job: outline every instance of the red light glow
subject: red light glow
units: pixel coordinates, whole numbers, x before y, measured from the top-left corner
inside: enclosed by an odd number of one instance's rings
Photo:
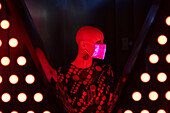
[[[45,111],[42,113],[52,113],[49,111]]]
[[[7,57],[5,56],[1,58],[1,64],[4,66],[8,66],[10,63],[10,59]]]
[[[166,111],[162,109],[160,109],[156,112],[159,113],[166,113]]]
[[[140,112],[141,113],[151,113],[147,110],[145,109]]]
[[[165,45],[166,44],[168,40],[166,36],[165,35],[161,35],[157,38],[157,42],[161,45]]]
[[[149,59],[150,63],[155,64],[159,61],[159,56],[156,54],[151,54],[149,57]]]
[[[1,75],[0,76],[0,85],[2,83],[3,79]]]
[[[11,75],[9,78],[9,82],[12,84],[17,84],[19,80],[18,76],[16,75]]]
[[[11,97],[9,93],[4,93],[1,97],[1,98],[3,102],[9,102],[11,99]]]
[[[2,41],[0,39],[0,48],[2,45]]]
[[[170,63],[170,54],[167,54],[165,59],[167,63]]]
[[[165,20],[166,25],[169,26],[170,26],[170,16],[168,16]]]
[[[9,41],[9,46],[14,48],[15,47],[19,46],[18,45],[18,40],[15,38],[11,38]]]
[[[144,73],[142,74],[141,74],[140,78],[142,82],[144,82],[145,83],[150,81],[150,75],[148,73]]]
[[[125,110],[124,113],[134,113],[130,110]]]
[[[167,79],[167,75],[165,73],[161,72],[157,75],[157,80],[160,82],[165,82]]]
[[[170,91],[167,91],[165,95],[165,98],[170,101]]]
[[[2,20],[0,24],[1,28],[4,29],[8,29],[10,26],[10,24],[8,20]]]
[[[37,102],[41,102],[43,99],[43,95],[41,93],[38,93],[34,94],[34,100]]]
[[[135,91],[132,95],[132,99],[135,101],[140,101],[142,97],[141,93],[137,91]]]
[[[27,99],[27,95],[25,93],[21,93],[17,95],[19,96],[17,98],[19,102],[25,102]]]
[[[2,8],[2,4],[0,2],[0,11]]]
[[[18,65],[23,66],[25,65],[27,61],[25,57],[23,56],[21,56],[17,58],[17,61]]]
[[[158,93],[155,91],[151,91],[148,96],[150,97],[148,98],[152,101],[156,101],[158,98]]]
[[[19,113],[17,111],[13,111],[10,113]]]
[[[25,78],[26,83],[31,84],[33,84],[35,82],[35,78],[32,74],[28,74]]]
[[[27,113],[36,113],[33,111],[27,111]]]

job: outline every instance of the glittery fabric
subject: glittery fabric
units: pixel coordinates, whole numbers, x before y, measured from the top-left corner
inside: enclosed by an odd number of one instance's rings
[[[71,64],[67,66],[61,67],[58,70],[58,81],[56,84],[56,96],[60,99],[61,99],[63,104],[65,108],[68,113],[110,113],[112,110],[114,105],[117,100],[116,92],[117,92],[115,87],[114,84],[114,78],[112,70],[110,65],[108,65],[104,64],[100,65],[96,62],[94,62],[91,67],[84,69],[78,68],[75,66]]]

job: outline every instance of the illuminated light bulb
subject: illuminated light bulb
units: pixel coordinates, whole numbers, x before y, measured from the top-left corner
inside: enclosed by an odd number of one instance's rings
[[[10,63],[10,59],[7,57],[5,56],[1,58],[1,64],[4,66],[8,66]]]
[[[25,57],[23,56],[21,56],[17,58],[17,61],[18,65],[23,66],[25,65],[27,61]]]
[[[38,93],[34,94],[34,100],[37,102],[41,102],[43,99],[43,95],[41,93]]]
[[[2,4],[0,2],[0,11],[2,8]]]
[[[157,75],[157,80],[160,82],[165,82],[167,79],[167,75],[165,73],[161,72]]]
[[[165,95],[165,98],[170,101],[170,91],[167,91]]]
[[[125,110],[124,113],[134,113],[130,110]]]
[[[166,111],[162,109],[160,109],[156,112],[159,113],[166,113]]]
[[[11,97],[9,93],[4,93],[1,97],[1,98],[3,102],[9,102],[11,99]]]
[[[2,41],[0,39],[0,48],[2,45]]]
[[[26,83],[31,84],[33,84],[35,82],[35,78],[32,74],[28,74],[25,78]]]
[[[155,91],[151,91],[148,96],[150,97],[148,98],[152,101],[156,101],[158,98],[158,93]]]
[[[140,101],[142,97],[141,93],[137,91],[135,91],[132,95],[132,99],[135,101]]]
[[[168,39],[167,38],[165,35],[161,35],[157,38],[157,42],[161,45],[165,45],[166,44]]]
[[[33,111],[27,111],[27,113],[36,113]]]
[[[151,113],[147,110],[145,109],[140,112],[141,113]]]
[[[151,54],[149,57],[149,59],[150,63],[155,64],[159,61],[159,58],[157,54]]]
[[[25,102],[27,99],[27,95],[25,93],[22,93],[18,94],[17,98],[19,102]]]
[[[17,111],[13,111],[10,113],[19,113]]]
[[[170,16],[168,16],[165,20],[166,25],[170,26]]]
[[[2,76],[0,76],[0,84],[1,84],[3,80]]]
[[[0,24],[1,28],[4,29],[8,29],[10,26],[10,24],[8,20],[2,20]]]
[[[3,113],[1,110],[0,113]]]
[[[14,84],[18,83],[19,79],[17,75],[11,75],[9,78],[9,82],[12,84]]]
[[[42,113],[52,113],[49,111],[45,111]]]
[[[141,81],[145,83],[150,81],[150,75],[147,73],[142,73],[140,77]]]
[[[167,54],[165,59],[167,63],[170,63],[170,54]]]
[[[15,38],[11,38],[9,41],[9,46],[14,48],[15,47],[19,46],[18,45],[18,40]]]

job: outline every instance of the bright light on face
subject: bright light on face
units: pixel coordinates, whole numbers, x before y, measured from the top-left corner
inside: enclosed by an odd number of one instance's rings
[[[166,58],[166,62],[169,63],[170,63],[170,54],[167,54],[165,60]]]
[[[10,59],[7,57],[5,56],[1,58],[1,64],[4,66],[8,66],[10,63]]]
[[[29,110],[31,111],[27,111],[27,113],[34,113],[36,112]]]
[[[166,36],[165,35],[161,35],[157,38],[157,42],[161,45],[165,45],[166,44],[168,40]]]
[[[19,113],[17,111],[13,111],[10,113]]]
[[[151,113],[147,110],[143,110],[139,113]]]
[[[166,111],[162,109],[160,109],[156,112],[159,113],[166,113]]]
[[[134,113],[130,110],[125,110],[124,113]]]
[[[38,93],[34,94],[34,100],[37,102],[41,102],[43,99],[43,95],[41,93]]]
[[[0,40],[0,48],[2,45],[2,40]]]
[[[25,65],[27,61],[25,57],[23,56],[21,56],[17,58],[17,61],[18,65],[23,66]]]
[[[10,24],[8,20],[2,20],[0,24],[1,28],[4,29],[8,29],[10,26]]]
[[[166,25],[170,26],[170,16],[168,16],[165,21]]]
[[[145,83],[150,81],[150,75],[148,73],[144,73],[142,74],[141,74],[140,78],[142,82],[144,82]]]
[[[28,74],[25,78],[26,83],[31,84],[33,84],[35,82],[35,78],[32,74]]]
[[[170,91],[167,91],[165,95],[165,98],[170,101]]]
[[[132,95],[132,99],[135,101],[140,101],[142,97],[141,93],[137,91],[135,91]]]
[[[157,80],[160,82],[165,82],[167,79],[167,75],[165,73],[161,72],[157,75]]]
[[[149,57],[149,59],[150,63],[155,64],[159,61],[159,58],[157,54],[151,54]]]
[[[14,84],[18,83],[19,79],[17,75],[11,75],[9,78],[9,82],[12,84]]]
[[[42,113],[52,113],[49,111],[45,111]]]
[[[11,99],[11,97],[9,93],[4,93],[1,97],[1,98],[3,102],[9,102]]]
[[[19,46],[18,45],[18,40],[15,38],[11,38],[9,41],[9,46],[14,48],[15,47]]]
[[[158,93],[155,91],[151,91],[148,96],[150,97],[148,98],[152,101],[156,101],[158,98]]]
[[[0,85],[2,83],[3,79],[1,75],[0,76]]]
[[[19,102],[25,102],[27,99],[27,95],[25,93],[21,93],[17,95],[19,96],[17,98]]]

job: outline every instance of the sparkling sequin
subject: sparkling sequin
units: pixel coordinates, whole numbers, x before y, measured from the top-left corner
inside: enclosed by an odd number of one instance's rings
[[[86,85],[87,85],[87,81],[83,81],[83,84]]]
[[[99,110],[103,109],[102,108],[99,104],[98,109]]]
[[[76,103],[78,104],[76,105],[81,106],[81,103],[79,102]]]
[[[76,75],[74,75],[72,76],[73,80],[78,81],[80,78]]]
[[[90,79],[91,77],[91,75],[89,75],[88,74],[87,79]]]
[[[91,91],[95,91],[96,90],[96,86],[95,85],[91,85],[90,88]]]
[[[96,66],[95,68],[97,71],[101,71],[102,69],[100,66]]]

